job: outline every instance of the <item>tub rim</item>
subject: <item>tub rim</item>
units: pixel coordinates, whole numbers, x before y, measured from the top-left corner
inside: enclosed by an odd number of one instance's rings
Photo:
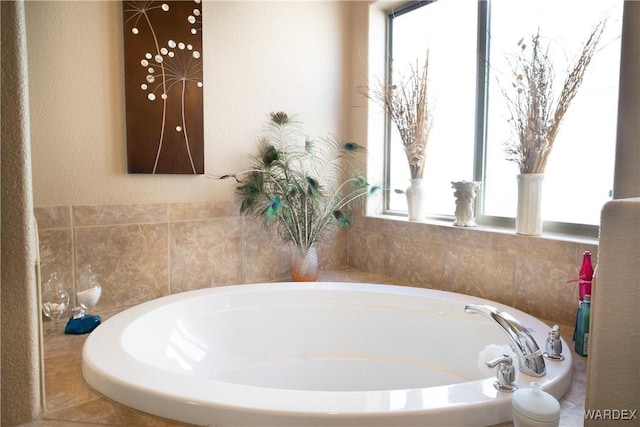
[[[490,304],[513,315],[525,326],[537,326],[533,334],[541,348],[550,327],[540,320],[520,310],[487,299],[445,291],[395,285],[343,282],[319,282],[307,283],[275,282],[224,286],[183,292],[162,297],[133,306],[109,318],[86,339],[82,354],[82,373],[87,383],[102,394],[125,405],[168,418],[177,407],[185,405],[197,411],[210,409],[247,411],[257,414],[276,414],[298,416],[329,417],[381,417],[409,413],[415,415],[454,410],[460,407],[498,407],[511,400],[511,394],[499,392],[493,388],[494,377],[443,386],[396,390],[352,391],[326,391],[278,389],[245,385],[200,378],[190,377],[188,382],[178,373],[162,370],[165,377],[154,375],[162,369],[145,364],[126,352],[119,337],[130,322],[159,308],[211,294],[237,294],[246,292],[285,291],[334,291],[367,292],[436,298],[471,303]],[[549,372],[542,382],[544,390],[559,398],[566,392],[571,380],[571,353],[565,352],[565,361],[561,363],[547,362]],[[124,360],[116,366],[117,372],[109,372],[102,364],[108,365],[114,351]],[[523,388],[536,379],[519,373],[517,383]],[[399,399],[408,403],[402,409],[390,403]],[[460,400],[453,399],[446,402],[437,397],[444,396],[460,396]],[[118,348],[105,348],[106,342],[119,342]],[[473,316],[473,321],[490,321],[480,316]],[[167,389],[168,380],[176,381],[171,390]]]

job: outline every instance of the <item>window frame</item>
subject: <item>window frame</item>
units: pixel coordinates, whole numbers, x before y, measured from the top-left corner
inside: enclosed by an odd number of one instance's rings
[[[484,184],[486,175],[488,104],[488,98],[490,82],[490,62],[481,58],[489,58],[490,50],[491,12],[491,0],[477,2],[478,8],[478,18],[476,65],[476,76],[477,80],[476,91],[473,179]],[[393,20],[397,17],[433,3],[438,0],[424,0],[413,2],[387,13],[385,41],[385,82],[390,85],[393,75],[392,65],[393,51]],[[550,233],[559,233],[569,235],[588,237],[599,237],[599,225],[549,221],[543,221],[543,234]],[[482,185],[475,202],[476,223],[480,226],[514,229],[515,225],[515,217],[502,217],[483,214],[486,186]],[[385,114],[384,125],[384,151],[383,178],[385,188],[389,186],[391,175],[390,159],[392,122],[389,116]],[[388,192],[383,199],[383,210],[384,215],[401,216],[406,216],[406,211],[393,210],[389,208],[390,204],[390,196]],[[452,215],[438,214],[429,214],[427,220],[438,220],[451,221],[456,218]]]

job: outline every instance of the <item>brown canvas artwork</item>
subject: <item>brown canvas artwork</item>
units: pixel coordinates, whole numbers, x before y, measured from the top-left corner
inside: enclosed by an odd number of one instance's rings
[[[165,174],[204,174],[203,99],[202,26],[201,0],[189,1],[123,1],[125,81],[128,173]]]

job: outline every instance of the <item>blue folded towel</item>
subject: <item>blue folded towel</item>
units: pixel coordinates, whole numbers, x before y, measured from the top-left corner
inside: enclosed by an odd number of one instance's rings
[[[70,318],[66,325],[65,330],[65,334],[83,334],[88,333],[94,330],[101,323],[101,319],[98,315],[93,315],[83,314],[83,317],[76,317]]]

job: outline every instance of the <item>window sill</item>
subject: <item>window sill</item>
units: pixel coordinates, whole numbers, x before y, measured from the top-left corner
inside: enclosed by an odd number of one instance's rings
[[[599,239],[596,237],[573,234],[543,230],[543,234],[538,236],[520,235],[515,233],[514,227],[510,227],[495,225],[479,224],[474,227],[459,227],[453,225],[453,219],[428,218],[421,221],[409,221],[406,216],[387,214],[378,214],[374,215],[367,215],[367,217],[372,218],[416,224],[423,224],[433,226],[445,227],[476,232],[481,232],[499,234],[505,234],[517,236],[522,238],[537,239],[545,239],[549,240],[590,245],[598,245]]]

